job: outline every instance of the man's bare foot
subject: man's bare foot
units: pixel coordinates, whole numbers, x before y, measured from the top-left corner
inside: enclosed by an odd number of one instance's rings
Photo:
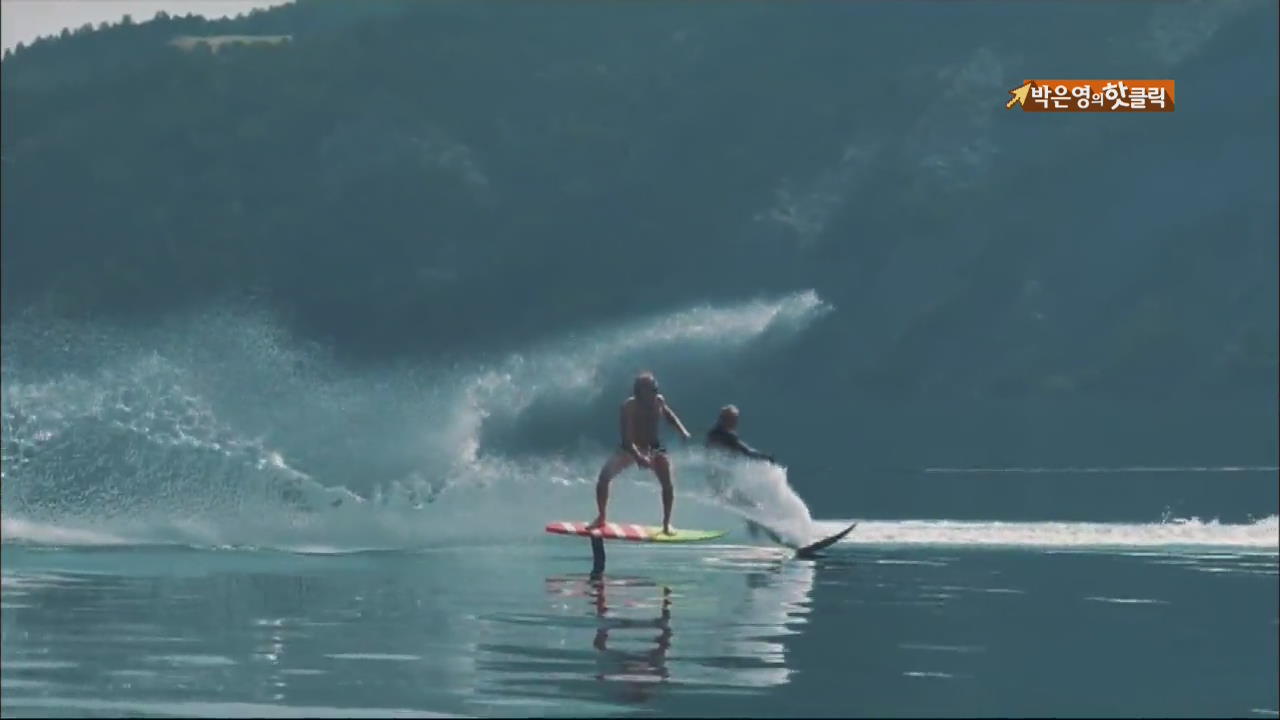
[[[661,534],[666,535],[674,535],[674,531],[670,525],[665,525],[662,530]]]
[[[596,517],[598,518],[586,526],[588,530],[595,529],[602,527],[606,522],[605,517]]]

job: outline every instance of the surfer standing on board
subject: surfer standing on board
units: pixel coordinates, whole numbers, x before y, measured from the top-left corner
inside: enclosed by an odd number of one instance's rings
[[[610,481],[634,462],[639,467],[653,470],[661,486],[663,511],[663,534],[672,534],[671,523],[674,495],[670,460],[659,440],[659,422],[663,417],[679,432],[684,440],[690,439],[691,435],[660,393],[657,381],[651,372],[643,372],[636,377],[633,384],[633,395],[623,402],[620,412],[621,445],[606,462],[599,472],[596,489],[598,516],[588,527],[595,528],[605,525]]]

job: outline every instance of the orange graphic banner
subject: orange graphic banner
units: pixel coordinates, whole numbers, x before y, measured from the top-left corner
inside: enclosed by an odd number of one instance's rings
[[[1007,110],[1018,104],[1025,112],[1173,112],[1175,105],[1175,80],[1084,80],[1044,79],[1040,80],[1025,80],[1022,85],[1009,91],[1012,97],[1006,104]]]

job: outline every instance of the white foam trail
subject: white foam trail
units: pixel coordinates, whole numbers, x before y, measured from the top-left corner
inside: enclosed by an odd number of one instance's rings
[[[1133,548],[1200,549],[1220,548],[1272,555],[1280,554],[1280,524],[1275,515],[1249,523],[1225,524],[1194,519],[1180,522],[1140,524],[1069,522],[988,522],[936,520],[860,521],[857,527],[841,544],[885,546],[953,546],[981,548],[1076,549],[1112,550]],[[820,520],[814,524],[827,532],[836,532],[853,520]]]
[[[372,376],[345,374],[319,350],[293,340],[266,317],[217,310],[128,336],[119,330],[28,322],[11,336],[6,325],[4,405],[4,540],[59,545],[177,544],[333,551],[412,548],[489,538],[504,541],[538,532],[546,518],[588,516],[594,502],[590,487],[600,462],[598,449],[583,457],[510,460],[491,447],[480,453],[485,420],[493,416],[516,417],[540,398],[579,402],[600,392],[614,367],[642,353],[649,358],[704,349],[720,353],[772,333],[796,331],[828,308],[811,290],[722,307],[703,306],[551,342],[484,367],[389,369]],[[655,490],[651,481],[643,486],[644,504]],[[65,371],[44,373],[52,358]]]
[[[17,518],[0,517],[0,537],[5,542],[21,541],[36,544],[70,546],[102,546],[138,544],[137,542],[115,534],[29,521]]]
[[[719,347],[741,345],[773,330],[797,330],[831,309],[812,289],[769,300],[759,300],[721,308],[704,305],[664,316],[630,323],[618,328],[567,338],[509,357],[503,362],[466,380],[471,400],[483,414],[502,412],[516,415],[544,394],[553,394],[589,400],[611,385],[601,378],[603,370],[642,350],[652,354],[674,346],[684,350],[709,342]]]
[[[925,473],[964,474],[998,474],[1002,473],[1023,474],[1096,474],[1125,473],[1272,473],[1280,471],[1280,466],[1254,465],[1241,465],[1237,466],[1121,466],[1117,467],[1099,466],[1037,467],[933,467],[925,468]]]
[[[789,483],[786,468],[763,462],[742,460],[713,451],[690,450],[681,454],[676,461],[682,478],[702,478],[706,483],[706,499],[728,511],[763,525],[794,545],[804,545],[821,537],[820,529],[815,528],[809,507]]]
[[[502,488],[503,502],[494,501],[495,519],[481,526],[465,518],[449,528],[435,522],[446,515],[360,508],[345,517],[339,511],[314,524],[269,531],[268,521],[253,527],[227,521],[209,529],[206,538],[192,528],[183,533],[173,530],[170,539],[154,524],[137,527],[145,534],[132,539],[126,535],[4,518],[3,541],[68,546],[100,546],[140,544],[142,536],[150,543],[165,541],[211,547],[225,546],[227,537],[257,537],[257,546],[301,552],[349,552],[486,540],[496,543],[539,535],[542,520],[557,513],[573,515],[566,507],[587,506],[589,486],[583,485],[557,493],[530,486],[527,493]],[[1232,524],[1196,521],[1158,524],[1029,522],[981,522],[942,520],[859,521],[857,529],[840,544],[846,546],[875,547],[953,547],[979,549],[1124,551],[1137,549],[1184,553],[1219,549],[1244,554],[1275,556],[1280,553],[1276,515],[1248,524]],[[649,484],[636,482],[618,484],[619,506],[656,514],[658,507]],[[832,533],[847,526],[852,520],[816,520],[812,526],[814,533]],[[685,520],[698,517],[686,501],[677,512]],[[528,516],[541,512],[536,521]]]

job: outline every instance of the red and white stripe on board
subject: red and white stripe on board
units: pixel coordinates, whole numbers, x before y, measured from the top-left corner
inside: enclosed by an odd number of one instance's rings
[[[646,540],[650,538],[650,533],[644,526],[632,524],[607,523],[602,527],[588,530],[588,523],[582,522],[561,521],[548,524],[545,529],[549,532],[594,537],[634,540]]]

